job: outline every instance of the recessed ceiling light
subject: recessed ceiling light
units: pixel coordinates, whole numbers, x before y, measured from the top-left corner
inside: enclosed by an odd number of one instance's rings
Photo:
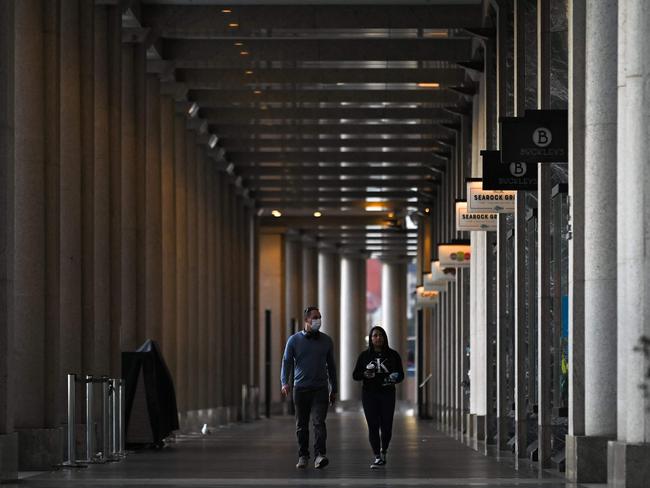
[[[281,217],[282,213],[278,210],[272,210],[271,214],[275,217]]]
[[[257,95],[259,95],[263,92],[260,90],[254,90],[254,92],[253,93]]]
[[[427,213],[427,215],[430,211],[431,210],[427,207],[426,209],[425,207],[425,213]]]
[[[245,51],[240,51],[240,55],[244,56],[249,55],[249,52],[244,50]]]
[[[234,45],[237,46],[243,46],[243,42],[235,42]]]
[[[253,71],[251,70],[246,70],[245,73],[247,75],[252,75],[253,73]]]
[[[232,10],[229,8],[224,8],[223,10],[222,8],[222,13],[232,13]]]
[[[233,28],[238,28],[239,26],[239,24],[235,22],[232,22],[228,24],[228,27]]]
[[[322,213],[319,211],[315,211],[313,214],[314,217],[318,217],[317,218],[322,216]]]
[[[421,82],[417,83],[417,86],[423,88],[439,88],[440,86],[440,84],[435,82]]]

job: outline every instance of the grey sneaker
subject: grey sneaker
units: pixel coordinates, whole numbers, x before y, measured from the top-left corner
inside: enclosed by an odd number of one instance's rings
[[[329,464],[329,461],[327,457],[323,455],[318,454],[315,459],[314,466],[317,470],[323,468]]]
[[[382,460],[382,464],[386,464],[387,462],[387,451],[383,450],[382,450],[380,454],[381,460]]]
[[[296,463],[296,468],[300,469],[304,469],[307,467],[309,459],[305,456],[300,456],[297,465]]]

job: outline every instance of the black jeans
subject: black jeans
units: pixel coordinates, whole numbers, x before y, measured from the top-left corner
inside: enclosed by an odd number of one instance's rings
[[[295,408],[296,424],[296,430],[299,447],[299,456],[304,456],[309,457],[309,421],[311,415],[314,428],[314,451],[315,455],[326,455],[326,442],[327,434],[325,421],[327,414],[329,399],[329,391],[327,387],[316,390],[304,390],[294,389],[293,395]]]
[[[396,397],[395,388],[390,388],[379,392],[363,390],[362,395],[362,403],[369,431],[369,440],[374,454],[379,456],[380,450],[387,450],[392,436],[392,428]]]

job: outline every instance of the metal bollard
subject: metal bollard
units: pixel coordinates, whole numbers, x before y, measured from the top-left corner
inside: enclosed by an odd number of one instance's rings
[[[126,456],[125,445],[125,438],[126,436],[124,422],[124,403],[125,383],[123,379],[119,379],[119,409],[118,420],[120,437],[119,442],[119,452],[122,457]]]
[[[92,462],[95,454],[94,438],[93,433],[94,429],[93,420],[93,376],[88,374],[85,378],[86,388],[86,457],[85,461],[89,463]]]
[[[244,384],[243,383],[241,392],[242,398],[242,403],[241,401],[242,409],[242,419],[243,423],[248,421],[247,416],[248,392],[248,386]]]
[[[68,374],[67,377],[67,418],[68,422],[67,429],[67,440],[68,444],[67,449],[67,460],[61,464],[61,467],[74,468],[82,468],[87,466],[77,463],[76,458],[76,384],[76,374]]]
[[[102,453],[102,458],[105,462],[110,460],[110,446],[111,448],[110,439],[110,383],[108,377],[103,376],[101,380],[102,384],[102,443],[103,448]]]
[[[119,380],[114,378],[110,380],[112,393],[112,413],[111,417],[112,431],[112,445],[111,454],[113,458],[119,456],[119,444],[120,440],[119,429]]]

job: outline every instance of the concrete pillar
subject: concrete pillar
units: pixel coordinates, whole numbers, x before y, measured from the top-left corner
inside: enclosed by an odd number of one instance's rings
[[[188,405],[188,411],[194,411],[198,409],[198,390],[199,386],[198,379],[198,289],[197,226],[197,152],[196,137],[193,132],[188,132],[186,139],[187,165],[187,241],[188,263],[187,279],[188,307]]]
[[[223,251],[222,249],[223,274],[225,279],[224,285],[228,285],[230,277],[233,272],[232,265],[232,238],[231,217],[232,209],[230,197],[230,185],[225,175],[221,180],[221,218]],[[232,319],[232,299],[230,286],[224,286],[223,293],[224,314],[223,317],[223,355],[224,367],[230,366],[232,359],[232,337],[234,325]],[[233,406],[232,390],[232,379],[231,375],[225,375],[224,382],[224,402],[227,412]]]
[[[233,267],[233,279],[232,296],[231,300],[233,304],[233,348],[236,368],[233,385],[233,393],[234,403],[237,407],[237,419],[240,419],[241,413],[241,387],[243,383],[244,373],[244,363],[248,358],[242,356],[242,331],[246,329],[242,321],[242,306],[243,300],[241,286],[243,269],[241,257],[242,251],[242,209],[241,200],[236,194],[236,189],[231,187],[233,215],[232,225],[233,235],[233,253],[232,257]]]
[[[175,376],[176,368],[177,327],[176,314],[176,270],[176,241],[177,237],[176,226],[175,203],[175,113],[174,100],[169,96],[163,96],[160,101],[161,115],[160,121],[161,127],[161,206],[162,262],[162,349],[164,358],[171,373]]]
[[[585,120],[585,58],[586,0],[572,0],[569,10],[569,116],[569,186],[570,212],[569,221],[571,232],[571,239],[569,243],[569,274],[568,281],[569,303],[569,402],[568,409],[569,419],[568,426],[566,474],[569,479],[576,482],[570,451],[571,437],[584,435],[584,273],[585,266],[584,255],[584,142]]]
[[[135,200],[136,218],[136,271],[135,275],[136,281],[136,302],[135,306],[136,314],[136,331],[135,339],[138,346],[147,338],[146,323],[147,323],[146,312],[147,291],[146,284],[146,233],[147,211],[146,175],[147,165],[147,100],[146,47],[142,44],[135,44],[134,49],[133,76],[134,90],[133,102],[135,107],[135,127],[134,131],[135,143],[134,161],[136,172]]]
[[[224,176],[218,172],[216,168],[214,170],[214,196],[213,205],[214,239],[215,279],[214,283],[215,289],[214,293],[215,307],[215,344],[214,371],[216,377],[216,372],[225,371],[226,365],[223,361],[224,349],[224,329],[225,325],[224,320],[224,291],[226,280],[224,271],[223,248],[223,237],[224,235],[222,213],[223,213],[222,198],[222,181]],[[215,404],[218,408],[219,423],[223,421],[224,394],[223,387],[223,375],[219,375],[218,380],[215,385]]]
[[[137,343],[137,299],[139,295],[137,291],[138,254],[137,237],[137,203],[138,151],[136,117],[136,96],[135,75],[137,48],[132,44],[124,44],[122,48],[121,93],[120,140],[121,138],[119,176],[119,195],[112,191],[116,213],[119,213],[119,303],[120,347],[122,351],[134,350]]]
[[[145,243],[145,318],[146,322],[145,329],[147,339],[152,339],[160,342],[162,337],[162,216],[161,193],[161,135],[160,112],[160,82],[157,75],[148,73],[146,91],[146,127],[145,192],[145,227],[144,231]]]
[[[361,302],[365,309],[365,257],[353,255],[341,255],[341,285],[340,289],[341,319],[341,348],[340,352],[341,358],[339,388],[341,401],[360,400],[360,386],[353,381],[351,374],[354,368],[358,355],[366,345],[362,338],[367,332],[365,324],[365,314],[361,314]]]
[[[66,422],[66,373],[81,370],[82,304],[82,183],[81,179],[82,169],[81,137],[82,127],[81,115],[80,56],[80,11],[79,2],[71,0],[60,2],[60,55],[59,100],[58,175],[56,182],[58,189],[58,211],[56,215],[57,222],[51,228],[59,244],[57,256],[58,265],[57,274],[51,276],[52,292],[58,291],[58,306],[57,321],[48,326],[49,359],[47,368],[50,406],[47,410],[48,424],[57,426]]]
[[[319,296],[318,283],[318,251],[316,247],[316,243],[304,240],[302,250],[302,300],[303,308],[310,305],[318,305],[317,301]]]
[[[645,304],[649,286],[647,249],[650,214],[644,202],[648,178],[647,171],[650,142],[647,123],[650,111],[647,101],[650,97],[650,53],[648,49],[650,38],[647,26],[650,21],[650,11],[646,2],[639,0],[619,2],[618,101],[619,124],[617,142],[617,159],[619,163],[617,170],[617,215],[620,232],[617,237],[617,305],[618,309],[617,330],[617,439],[608,444],[608,481],[611,486],[628,488],[646,486],[650,483],[650,468],[646,460],[650,457],[650,401],[647,395],[650,358],[647,341],[650,336],[650,322]]]
[[[179,113],[174,116],[174,190],[175,262],[176,272],[175,300],[176,352],[175,387],[179,411],[184,413],[188,410],[189,350],[189,338],[188,331],[189,327],[188,290],[188,226],[187,203],[188,175],[188,153],[186,146],[187,131],[185,125],[185,114]]]
[[[395,261],[384,260],[382,263],[382,287],[381,291],[382,307],[382,325],[385,329],[387,333],[390,346],[398,351],[400,355],[404,355],[406,344],[406,335],[405,324],[406,316],[402,317],[401,313],[405,308],[401,301],[404,298],[401,292],[402,279],[402,275],[407,272],[403,263]]]
[[[44,167],[48,163],[43,142],[43,133],[53,125],[53,121],[44,122],[45,89],[44,68],[45,59],[43,26],[45,14],[41,1],[14,2],[15,16],[15,58],[12,100],[16,103],[13,122],[14,138],[13,144],[14,160],[2,165],[7,171],[8,187],[14,191],[6,193],[8,209],[7,236],[8,286],[14,301],[8,303],[8,334],[13,334],[13,370],[21,372],[19,381],[9,376],[13,389],[13,418],[9,424],[12,429],[45,427],[46,407],[50,391],[46,391],[46,344],[45,271],[46,259],[45,208],[46,182],[43,177]],[[51,114],[51,102],[46,108],[45,113]],[[52,343],[48,356],[55,351]]]
[[[216,263],[216,183],[217,169],[214,161],[210,159],[207,161],[206,190],[206,201],[207,246],[206,253],[208,275],[207,290],[207,326],[208,330],[207,367],[208,388],[207,403],[211,410],[210,415],[211,424],[215,425],[214,409],[217,405],[217,387],[221,370],[217,368],[218,345],[217,340],[218,324],[217,317],[218,295],[216,283],[218,270]]]
[[[108,137],[109,176],[110,182],[109,200],[110,216],[110,289],[109,293],[110,307],[109,319],[110,327],[110,375],[116,377],[121,373],[121,261],[122,217],[119,202],[122,193],[121,176],[121,127],[122,105],[121,101],[122,89],[122,50],[121,9],[117,6],[106,6],[106,12],[107,34],[106,38],[108,82],[108,108],[109,112]]]
[[[336,251],[327,249],[320,249],[318,255],[318,305],[323,318],[322,331],[330,336],[333,340],[337,367],[337,372],[340,372],[340,315],[341,311],[340,304],[340,288],[341,278],[340,269],[341,263],[339,255]]]
[[[291,234],[285,234],[285,268],[284,272],[285,278],[285,323],[281,325],[285,342],[288,336],[287,332],[292,319],[296,320],[296,327],[298,330],[302,328],[303,320],[303,310],[305,306],[302,302],[302,290],[303,286],[302,281],[302,244],[298,236]]]
[[[585,437],[576,437],[571,441],[574,468],[573,479],[580,482],[606,482],[607,440],[616,437],[616,342],[615,338],[616,303],[611,300],[612,290],[616,289],[616,262],[610,258],[615,249],[611,244],[616,241],[616,208],[598,201],[597,195],[606,192],[615,194],[610,182],[616,180],[616,134],[617,102],[616,98],[617,0],[604,1],[586,5],[586,57],[591,61],[586,64],[584,150],[584,260],[591,265],[584,268],[584,347]]]
[[[197,146],[197,169],[196,173],[197,183],[197,239],[196,243],[197,255],[197,269],[198,279],[197,283],[198,315],[198,388],[198,404],[200,411],[207,408],[208,379],[207,356],[208,351],[207,308],[207,278],[208,274],[207,261],[206,186],[206,158],[203,147]],[[201,422],[205,423],[202,415]]]

